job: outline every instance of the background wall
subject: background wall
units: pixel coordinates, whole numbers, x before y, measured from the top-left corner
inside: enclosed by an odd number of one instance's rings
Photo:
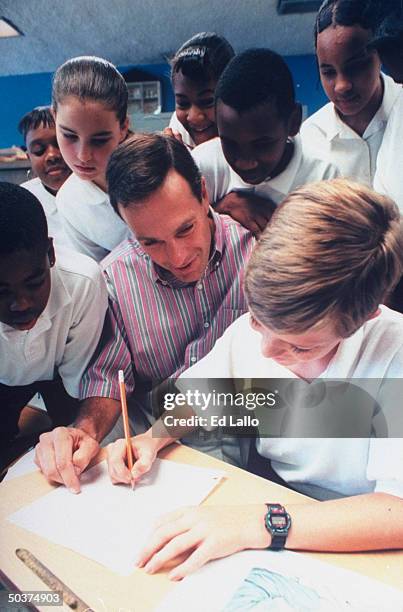
[[[52,72],[25,75],[7,76],[0,77],[0,148],[23,144],[23,140],[17,129],[18,122],[24,114],[36,106],[49,104],[51,97],[51,84]],[[315,56],[310,54],[308,55],[295,55],[285,57],[294,78],[297,100],[307,107],[308,114],[311,114],[328,101],[320,85]],[[139,68],[156,76],[162,82],[162,111],[166,112],[174,110],[174,98],[169,78],[170,68],[165,62],[160,64],[148,64],[135,66],[127,65],[119,67],[123,74],[134,67]]]

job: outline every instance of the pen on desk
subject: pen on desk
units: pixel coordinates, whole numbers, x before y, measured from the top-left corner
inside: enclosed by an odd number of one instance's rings
[[[62,592],[62,598],[65,604],[77,612],[91,611],[91,608],[77,596],[58,578],[27,549],[17,548],[15,552],[18,558],[42,580],[53,591]]]
[[[121,406],[124,429],[125,438],[126,442],[127,460],[128,468],[131,471],[133,467],[133,458],[130,435],[130,429],[129,422],[127,405],[126,392],[124,378],[124,374],[122,370],[119,370],[118,375],[120,392],[121,402]],[[133,489],[133,482],[132,487]]]

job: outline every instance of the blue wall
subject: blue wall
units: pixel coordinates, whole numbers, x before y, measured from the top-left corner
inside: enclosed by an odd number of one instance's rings
[[[23,144],[23,140],[17,129],[18,122],[22,116],[36,106],[50,104],[52,73],[39,73],[37,74],[0,77],[0,148]],[[297,100],[308,107],[308,114],[311,114],[328,101],[320,85],[314,54],[313,55],[291,56],[285,58],[293,74],[296,86]],[[170,85],[169,74],[171,68],[166,64],[136,66],[160,78],[162,83],[163,112],[173,110],[174,106],[174,99]],[[135,66],[120,66],[123,73]]]

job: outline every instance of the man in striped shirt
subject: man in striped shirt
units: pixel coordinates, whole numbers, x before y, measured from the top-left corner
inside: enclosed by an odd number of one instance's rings
[[[250,233],[231,218],[214,213],[210,208],[204,180],[186,147],[175,139],[155,134],[138,134],[119,146],[111,156],[107,173],[111,204],[133,232],[133,237],[119,245],[102,263],[109,292],[109,311],[103,334],[103,341],[82,381],[81,392],[82,404],[80,414],[72,428],[59,428],[42,436],[36,452],[37,463],[48,479],[66,484],[73,493],[80,490],[78,477],[98,450],[98,444],[111,430],[120,413],[118,370],[124,370],[128,396],[135,401],[134,413],[136,425],[142,415],[145,430],[150,425],[149,393],[155,382],[176,377],[209,352],[228,326],[247,310],[242,283],[243,270],[253,246],[253,238]]]

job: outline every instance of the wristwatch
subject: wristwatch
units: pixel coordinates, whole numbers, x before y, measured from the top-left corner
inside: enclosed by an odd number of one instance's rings
[[[271,545],[267,548],[274,550],[280,550],[284,548],[288,533],[291,526],[291,518],[284,507],[280,504],[267,503],[268,512],[265,516],[265,527],[271,535]]]

